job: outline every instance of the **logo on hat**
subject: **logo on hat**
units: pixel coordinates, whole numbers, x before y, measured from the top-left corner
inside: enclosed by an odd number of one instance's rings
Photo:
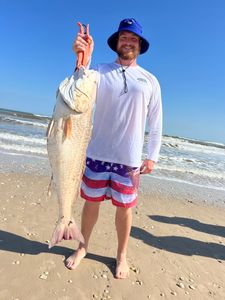
[[[131,25],[133,22],[130,20],[126,20],[125,22]]]

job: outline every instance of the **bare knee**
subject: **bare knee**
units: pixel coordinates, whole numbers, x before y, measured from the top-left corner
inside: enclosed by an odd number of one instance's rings
[[[85,200],[84,209],[91,211],[98,211],[100,206],[100,202],[96,202],[86,201]]]
[[[99,212],[100,203],[98,202],[94,202],[86,201],[84,205],[82,214],[83,218],[83,221],[87,219],[90,221],[91,220],[93,220],[93,222],[96,222],[98,218]]]
[[[117,207],[116,210],[116,215],[119,217],[126,217],[131,215],[132,214],[132,210],[131,208],[121,207]]]

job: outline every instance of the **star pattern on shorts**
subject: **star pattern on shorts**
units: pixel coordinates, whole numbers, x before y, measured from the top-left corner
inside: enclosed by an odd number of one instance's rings
[[[87,157],[86,161],[86,165],[87,165],[89,169],[95,172],[111,172],[116,173],[123,176],[127,176],[127,168],[126,166],[121,164],[104,161],[102,161],[90,158]]]

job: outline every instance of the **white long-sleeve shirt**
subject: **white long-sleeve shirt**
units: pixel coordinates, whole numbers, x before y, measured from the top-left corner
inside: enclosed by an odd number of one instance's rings
[[[121,94],[124,90],[124,82],[121,65],[115,63],[97,65],[95,69],[98,73],[98,79],[96,105],[94,116],[93,129],[91,139],[87,151],[87,156],[93,159],[127,165],[133,167],[139,167],[141,164],[142,150],[144,141],[145,127],[147,118],[149,131],[148,153],[147,158],[157,162],[161,145],[162,125],[162,110],[160,86],[156,78],[150,73],[139,66],[131,66],[126,69],[125,74],[128,88],[128,92],[122,95]]]

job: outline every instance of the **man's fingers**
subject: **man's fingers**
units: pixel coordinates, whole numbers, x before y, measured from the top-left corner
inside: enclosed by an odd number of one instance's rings
[[[151,160],[145,159],[147,160],[144,160],[141,166],[140,171],[141,174],[148,174],[152,172],[154,167],[155,162]]]
[[[85,51],[87,47],[83,45],[79,45],[75,43],[73,45],[73,49],[76,53],[80,52],[84,52]]]
[[[91,44],[93,48],[93,40],[91,36],[89,36],[88,41],[86,36],[79,33],[78,34],[73,44],[73,49],[75,53],[82,52],[82,51],[86,51],[87,47]]]
[[[74,46],[78,47],[82,47],[86,48],[88,45],[88,44],[83,38],[79,37],[74,41]]]
[[[87,39],[86,35],[81,35],[83,34],[78,33],[76,40],[85,45],[88,45],[88,43],[86,39]]]
[[[140,170],[140,174],[148,174],[152,172],[152,169],[151,169],[146,166],[142,166]]]
[[[73,44],[73,49],[76,53],[79,52],[85,51],[87,49],[87,45],[83,43],[76,40]]]
[[[148,174],[152,172],[152,170],[147,168],[145,170],[140,172],[140,174]]]

